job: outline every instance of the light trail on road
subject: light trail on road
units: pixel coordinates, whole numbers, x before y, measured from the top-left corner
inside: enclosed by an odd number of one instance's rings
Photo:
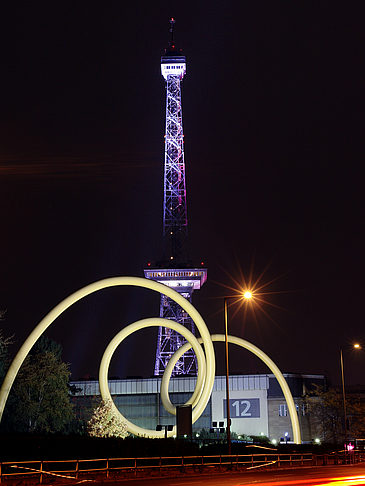
[[[259,482],[260,486],[344,486],[365,485],[365,474],[360,476],[337,477],[331,478],[322,478],[320,479],[316,478],[300,480],[291,480],[263,482]],[[242,483],[238,483],[231,486],[242,486]]]
[[[365,463],[352,466],[345,466],[302,468],[268,471],[258,470],[242,472],[230,472],[222,473],[217,471],[216,473],[195,475],[191,477],[187,475],[183,474],[173,477],[147,477],[141,478],[135,477],[131,478],[111,479],[107,482],[108,486],[122,486],[128,484],[133,484],[133,486],[240,486],[327,486],[365,486]],[[105,486],[106,482],[95,479],[94,486]],[[70,481],[67,486],[76,485],[78,481]]]

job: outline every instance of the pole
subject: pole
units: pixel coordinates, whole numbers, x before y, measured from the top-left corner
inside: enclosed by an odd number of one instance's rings
[[[343,356],[342,347],[340,350],[340,360],[341,372],[342,388],[343,406],[344,418],[345,438],[345,448],[347,445],[347,422],[346,403],[345,387],[344,380],[344,373]]]
[[[225,296],[224,301],[224,311],[225,333],[225,347],[226,369],[226,405],[227,425],[226,430],[227,436],[228,454],[231,455],[231,436],[230,429],[231,421],[230,417],[229,394],[229,370],[228,347],[228,314],[227,299]]]

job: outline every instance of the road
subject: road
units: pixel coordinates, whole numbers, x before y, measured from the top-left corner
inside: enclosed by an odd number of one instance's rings
[[[183,475],[176,477],[132,479],[101,481],[90,481],[92,485],[107,484],[107,486],[122,486],[127,483],[136,486],[146,485],[151,486],[236,486],[250,485],[271,486],[356,486],[365,485],[365,464],[359,465],[315,467],[309,467],[286,470],[245,472],[238,472],[210,474],[202,474],[199,476],[191,476]],[[74,482],[73,484],[80,484],[80,482]]]

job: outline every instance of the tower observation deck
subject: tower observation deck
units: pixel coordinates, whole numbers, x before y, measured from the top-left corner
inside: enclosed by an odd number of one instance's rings
[[[207,268],[199,268],[188,262],[187,247],[186,243],[188,222],[187,214],[184,151],[184,140],[182,120],[181,83],[186,71],[186,61],[182,51],[175,46],[174,37],[174,29],[175,19],[170,19],[170,42],[161,59],[161,73],[165,80],[166,90],[166,114],[165,137],[164,181],[163,223],[164,255],[162,261],[144,271],[145,277],[162,283],[172,288],[191,302],[194,290],[200,289],[207,279]],[[160,327],[158,334],[154,375],[159,376],[163,374],[170,358],[186,341],[181,335],[170,329]],[[169,298],[162,295],[160,303],[160,317],[174,320],[186,327],[195,334],[194,324],[184,310]],[[197,364],[195,355],[192,349],[182,356],[175,366],[172,375],[195,375],[197,371]]]

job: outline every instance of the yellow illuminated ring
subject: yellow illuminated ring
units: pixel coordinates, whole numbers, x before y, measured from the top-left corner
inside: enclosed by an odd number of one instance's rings
[[[188,402],[195,404],[194,417],[199,417],[209,400],[214,383],[215,373],[215,357],[212,340],[225,341],[223,335],[213,335],[211,339],[207,326],[199,313],[188,300],[171,288],[154,281],[137,277],[113,277],[92,283],[73,293],[61,302],[40,321],[22,345],[12,362],[3,381],[0,391],[0,422],[2,417],[6,402],[10,391],[19,370],[29,352],[37,340],[52,323],[67,309],[76,302],[89,295],[105,288],[125,285],[146,288],[163,294],[170,298],[183,308],[192,319],[200,333],[201,337],[198,341],[203,343],[206,360],[206,366],[204,383],[196,387],[194,393]],[[241,339],[230,336],[229,341],[250,350],[267,364],[278,380],[287,402],[293,429],[294,441],[300,444],[300,430],[294,402],[288,386],[281,372],[268,356],[255,346]],[[168,384],[173,367],[173,360],[177,360],[192,346],[187,342],[183,347],[178,350],[170,360],[161,384],[161,396],[165,407],[170,413],[174,413],[175,409],[168,398]]]
[[[245,340],[234,336],[228,335],[228,342],[239,346],[250,351],[262,360],[269,368],[277,379],[286,400],[293,430],[293,438],[295,443],[300,444],[301,442],[301,436],[298,416],[293,398],[286,380],[277,366],[265,353],[256,346]],[[190,343],[185,343],[182,347],[178,349],[169,361],[162,379],[161,388],[161,400],[164,407],[170,414],[176,414],[175,407],[173,407],[168,395],[168,387],[171,376],[171,373],[175,365],[184,353],[188,351],[191,347]],[[225,342],[225,334],[214,334],[210,336],[213,342]],[[197,406],[197,413],[200,411]],[[202,343],[201,339],[197,340]],[[204,404],[204,409],[206,405]]]
[[[44,332],[65,310],[78,301],[91,294],[105,288],[117,286],[136,286],[152,290],[165,295],[170,298],[183,308],[192,319],[202,338],[206,360],[206,374],[200,397],[200,401],[208,403],[214,383],[215,371],[215,358],[213,346],[207,326],[199,313],[190,302],[177,292],[169,287],[154,281],[138,277],[112,277],[95,282],[84,287],[75,292],[62,301],[45,316],[34,329],[22,345],[12,362],[5,377],[0,390],[0,422],[9,393],[19,370],[26,357],[33,346],[38,339]]]
[[[204,352],[196,337],[185,327],[172,320],[157,318],[149,318],[135,322],[121,330],[112,340],[107,347],[102,358],[99,371],[99,380],[100,390],[102,397],[105,401],[112,401],[114,412],[119,415],[126,422],[128,431],[133,434],[144,437],[157,438],[165,437],[165,432],[142,428],[127,420],[121,413],[115,405],[111,396],[108,385],[108,371],[111,359],[116,349],[125,338],[136,331],[153,326],[169,328],[174,330],[182,335],[189,343],[189,349],[193,347],[198,363],[198,377],[194,393],[190,399],[185,403],[194,405],[197,401],[202,390],[206,372]],[[193,414],[193,424],[199,417],[194,409]],[[172,436],[176,434],[176,426],[172,431],[168,432],[168,436]],[[206,405],[205,403],[203,411]]]

